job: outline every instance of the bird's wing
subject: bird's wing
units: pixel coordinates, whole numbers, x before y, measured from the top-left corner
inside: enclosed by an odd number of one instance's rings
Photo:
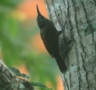
[[[53,57],[55,56],[55,52],[57,52],[57,47],[58,41],[57,37],[56,32],[49,27],[49,31],[47,31],[45,36],[40,35],[42,36],[41,37],[46,48],[50,55]]]

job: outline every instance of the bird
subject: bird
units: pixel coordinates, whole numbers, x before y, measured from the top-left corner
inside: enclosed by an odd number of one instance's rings
[[[56,61],[60,70],[62,73],[66,71],[67,69],[67,67],[65,63],[64,64],[64,60],[60,54],[59,45],[59,41],[58,43],[60,33],[62,32],[58,31],[57,30],[52,21],[48,19],[41,14],[39,10],[38,5],[36,5],[37,13],[38,14],[37,17],[36,22],[37,20],[37,24],[40,30],[40,35],[44,45],[47,50],[52,57],[55,58]]]

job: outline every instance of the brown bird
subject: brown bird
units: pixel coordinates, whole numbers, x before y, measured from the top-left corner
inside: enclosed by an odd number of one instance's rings
[[[62,72],[66,71],[67,68],[62,57],[60,56],[59,49],[59,45],[58,40],[60,33],[61,32],[57,31],[52,21],[49,20],[42,15],[39,10],[38,5],[37,6],[37,12],[38,14],[37,19],[37,23],[40,29],[40,31],[41,39],[42,39],[45,46],[50,55],[55,58],[61,72],[64,73]]]

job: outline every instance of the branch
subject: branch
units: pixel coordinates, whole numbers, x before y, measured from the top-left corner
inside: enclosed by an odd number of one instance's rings
[[[0,90],[34,90],[31,83],[27,81],[24,79],[18,77],[9,69],[8,68],[4,63],[1,58],[0,60]]]

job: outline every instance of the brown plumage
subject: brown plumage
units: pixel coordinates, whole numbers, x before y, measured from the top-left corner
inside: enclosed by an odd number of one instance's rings
[[[37,23],[40,29],[40,34],[44,44],[47,50],[52,57],[54,57],[59,67],[61,72],[64,72],[67,68],[62,57],[60,55],[59,50],[59,46],[58,42],[59,34],[60,32],[56,30],[56,29],[52,21],[49,20],[42,15],[41,14],[38,8],[38,5],[37,7],[37,11],[38,15],[37,18]]]

